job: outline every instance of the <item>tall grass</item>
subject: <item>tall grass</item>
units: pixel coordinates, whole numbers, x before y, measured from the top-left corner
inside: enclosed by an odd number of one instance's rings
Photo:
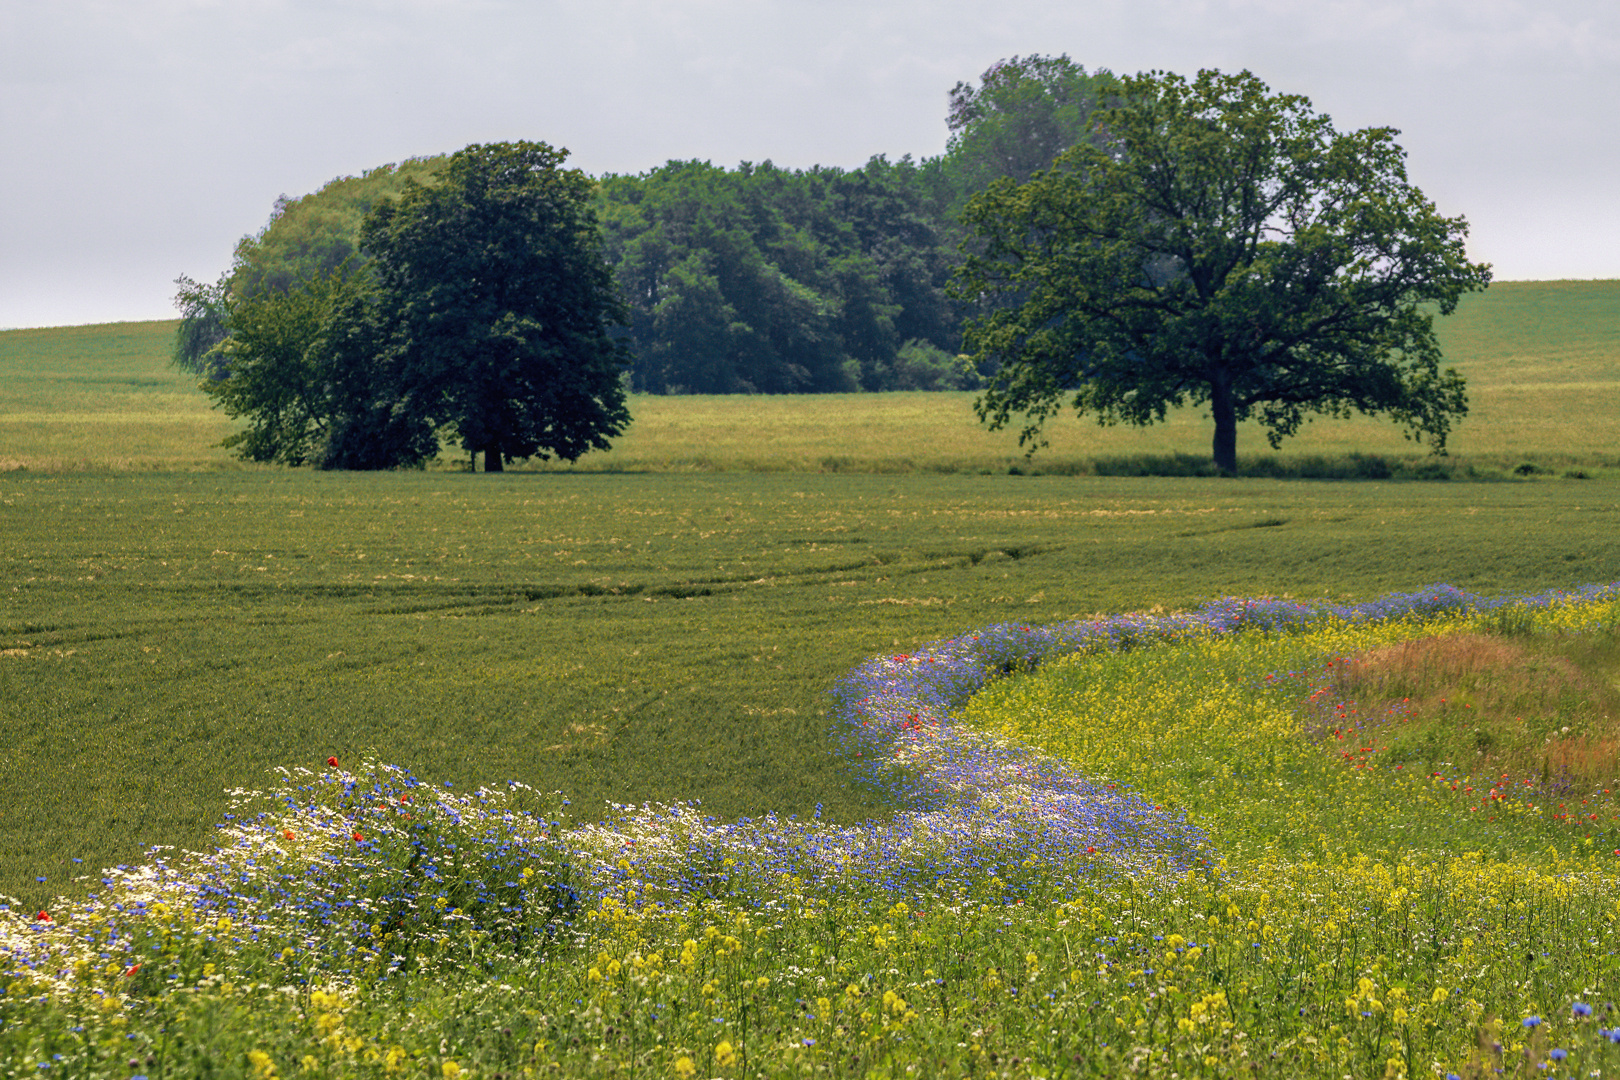
[[[1348,756],[1363,742],[1380,743],[1373,749],[1394,761],[1436,767],[1443,762],[1467,762],[1473,771],[1578,797],[1594,795],[1620,780],[1620,662],[1620,650],[1612,634],[1588,635],[1573,641],[1506,639],[1493,635],[1459,634],[1399,643],[1345,659],[1330,670],[1317,720],[1317,738]]]

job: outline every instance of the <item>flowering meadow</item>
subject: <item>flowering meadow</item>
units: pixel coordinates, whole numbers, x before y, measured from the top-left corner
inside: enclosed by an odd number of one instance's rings
[[[802,818],[707,819],[695,805],[621,806],[602,823],[569,827],[563,800],[515,784],[464,792],[372,759],[282,770],[267,791],[236,791],[212,852],[151,851],[145,863],[102,871],[88,899],[0,912],[0,1077],[897,1076],[1619,1076],[1620,810],[1606,788],[1576,788],[1557,775],[1485,774],[1478,760],[1428,760],[1395,749],[1409,717],[1334,698],[1335,670],[1378,649],[1440,635],[1508,633],[1550,639],[1620,635],[1620,586],[1570,592],[1486,599],[1443,586],[1354,606],[1232,599],[1181,614],[990,626],[912,651],[871,658],[834,689],[838,750],[853,778],[893,802],[893,814],[854,826]],[[1548,732],[1547,741],[1598,737],[1594,730]]]

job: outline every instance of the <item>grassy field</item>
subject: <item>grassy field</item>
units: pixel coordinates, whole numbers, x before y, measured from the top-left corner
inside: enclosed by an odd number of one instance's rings
[[[1452,441],[1453,464],[1498,475],[1529,464],[1558,476],[1570,470],[1598,473],[1620,465],[1620,282],[1505,282],[1465,299],[1457,315],[1440,323],[1446,358],[1467,376],[1472,406]],[[612,451],[582,458],[576,468],[589,471],[747,471],[1005,472],[1012,467],[1030,470],[1013,434],[986,432],[972,415],[972,393],[752,397],[634,397],[634,424]],[[166,367],[175,322],[153,322],[94,327],[0,332],[0,467],[43,470],[173,468],[189,470],[236,467],[215,444],[233,430],[185,376]],[[1181,471],[1201,466],[1210,449],[1211,425],[1195,410],[1185,410],[1154,429],[1104,428],[1071,417],[1051,426],[1051,447],[1039,453],[1032,468],[1055,473]],[[1244,468],[1331,472],[1349,455],[1381,455],[1396,463],[1424,461],[1425,453],[1384,420],[1315,422],[1273,454],[1253,427],[1240,431],[1239,452]],[[463,461],[450,452],[441,467],[455,468]]]
[[[721,821],[773,812],[894,829],[910,810],[894,787],[868,783],[832,737],[829,694],[858,664],[997,623],[1025,627],[1108,612],[1179,611],[1225,595],[1357,600],[1443,581],[1491,595],[1620,580],[1620,283],[1509,283],[1471,300],[1447,330],[1449,355],[1471,376],[1476,412],[1459,431],[1454,472],[1501,482],[1340,481],[1084,475],[1182,467],[1208,443],[1195,415],[1143,433],[1067,423],[1032,474],[1009,440],[972,424],[969,395],[636,399],[637,425],[619,447],[572,470],[344,475],[241,466],[212,445],[231,429],[164,359],[172,323],[0,333],[0,890],[60,916],[72,981],[59,996],[18,968],[0,999],[0,1075],[229,1075],[570,1074],[859,1076],[921,1068],[961,1075],[1299,1075],[1562,1074],[1549,1052],[1574,1047],[1598,1068],[1612,1016],[1570,1009],[1615,997],[1613,871],[1583,833],[1522,810],[1509,828],[1394,771],[1434,746],[1488,748],[1518,770],[1541,750],[1503,717],[1407,747],[1411,755],[1374,772],[1323,747],[1314,685],[1240,693],[1313,657],[1363,652],[1375,668],[1421,627],[1351,638],[1253,638],[1071,661],[982,697],[974,718],[1192,815],[1228,864],[1135,893],[1120,884],[1131,853],[1108,845],[1095,886],[1074,887],[1001,851],[944,893],[901,911],[875,875],[851,874],[837,890],[755,873],[751,891],[693,909],[594,906],[579,914],[561,964],[499,944],[535,939],[468,914],[522,893],[525,912],[564,855],[535,841],[505,843],[486,881],[464,865],[413,902],[409,971],[388,977],[384,942],[319,936],[306,914],[234,938],[228,924],[258,908],[155,907],[150,879],[85,872],[139,861],[150,844],[212,849],[237,789],[266,787],[288,766],[293,804],[269,803],[288,881],[316,882],[328,864],[379,882],[411,878],[410,835],[376,820],[323,761],[401,763],[455,792],[508,780],[568,794],[571,821],[616,820],[615,804],[696,799]],[[1373,423],[1317,424],[1281,458],[1340,467],[1354,454],[1408,455],[1394,429]],[[448,850],[494,842],[454,819],[484,821],[478,802],[410,805]],[[743,874],[706,841],[669,849],[703,883]],[[634,838],[591,857],[626,889],[648,872]],[[1582,654],[1551,615],[1534,631],[1605,676],[1614,633]],[[74,898],[107,891],[149,905],[69,919]],[[316,965],[365,951],[372,983]],[[1457,703],[1445,677],[1402,696]],[[1322,685],[1358,696],[1367,666]],[[58,924],[24,919],[11,944]],[[1265,470],[1259,439],[1246,435],[1251,472]]]
[[[828,399],[640,398],[634,403],[636,425],[613,451],[579,462],[589,469],[786,469],[802,471],[1006,471],[1009,467],[1058,473],[1174,471],[1206,467],[1214,425],[1195,409],[1174,413],[1166,424],[1150,428],[1106,427],[1071,417],[1050,425],[1050,446],[1026,462],[1014,432],[987,433],[972,415],[973,393],[836,396]],[[1572,470],[1595,472],[1620,465],[1620,282],[1505,282],[1465,299],[1456,316],[1440,322],[1444,356],[1468,378],[1471,410],[1449,445],[1458,466],[1499,474],[1529,464],[1556,475]],[[1330,472],[1350,455],[1381,455],[1393,461],[1424,461],[1427,453],[1384,419],[1359,418],[1348,421],[1315,421],[1273,453],[1255,424],[1240,427],[1239,452],[1243,468]]]
[[[232,424],[210,410],[208,399],[196,388],[195,379],[168,366],[177,320],[78,327],[0,331],[0,467],[46,471],[81,469],[203,468],[228,464],[226,452],[213,446],[231,432]]]
[[[198,842],[223,808],[223,788],[250,782],[268,766],[367,746],[461,783],[507,775],[570,792],[581,815],[599,815],[604,801],[701,797],[714,813],[805,812],[821,801],[839,818],[882,810],[876,795],[851,788],[824,743],[825,693],[837,675],[871,652],[985,622],[1188,604],[1227,593],[1366,594],[1441,580],[1488,591],[1620,578],[1611,482],[1547,482],[1572,466],[1603,476],[1620,411],[1606,405],[1615,377],[1620,283],[1533,283],[1495,287],[1446,325],[1452,354],[1473,370],[1481,433],[1493,387],[1538,387],[1535,410],[1501,407],[1489,441],[1499,473],[1524,458],[1547,470],[1507,484],[1295,483],[1006,475],[1016,450],[972,422],[969,395],[636,399],[637,423],[616,451],[584,460],[580,471],[488,478],[453,471],[350,477],[241,466],[213,445],[230,427],[165,359],[173,322],[0,333],[0,560],[12,593],[0,613],[0,795],[22,809],[0,819],[0,890],[41,898],[64,886],[71,859],[125,861],[148,842]],[[1139,433],[1072,423],[1038,468],[1204,453],[1198,418]],[[1319,424],[1283,456],[1399,449],[1399,437],[1379,424]]]
[[[870,654],[988,623],[1187,605],[1226,594],[1365,595],[1441,580],[1488,593],[1620,578],[1620,492],[1612,482],[1459,484],[1359,483],[933,475],[351,475],[245,470],[216,473],[0,473],[0,804],[0,890],[35,900],[68,886],[73,857],[92,865],[132,860],[144,843],[202,843],[224,807],[224,788],[255,784],[272,765],[315,762],[367,748],[461,785],[508,777],[571,794],[581,817],[599,816],[604,802],[700,797],[715,814],[807,813],[820,801],[840,820],[882,809],[874,795],[852,788],[826,740],[826,695],[836,677]]]

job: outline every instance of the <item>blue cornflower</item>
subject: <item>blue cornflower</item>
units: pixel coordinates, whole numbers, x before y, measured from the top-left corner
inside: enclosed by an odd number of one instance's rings
[[[1584,1017],[1592,1015],[1592,1007],[1582,1002],[1575,1002],[1572,1006],[1572,1010],[1575,1015]]]
[[[1542,1023],[1542,1019],[1538,1016],[1532,1016],[1522,1020],[1522,1025],[1527,1028],[1532,1029],[1536,1028]]]

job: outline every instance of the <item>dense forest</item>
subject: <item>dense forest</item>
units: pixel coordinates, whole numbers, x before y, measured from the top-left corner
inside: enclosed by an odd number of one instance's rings
[[[783,169],[767,161],[726,168],[700,161],[673,161],[644,173],[595,177],[593,206],[603,250],[630,310],[631,389],[651,393],[775,393],[972,388],[983,376],[959,359],[963,310],[946,296],[946,284],[962,259],[961,212],[969,198],[1002,177],[1022,183],[1083,136],[1090,113],[1117,85],[1108,71],[1090,73],[1067,57],[1031,56],[1000,61],[973,83],[960,82],[948,93],[949,146],[944,154],[920,161],[876,155],[860,168]],[[202,373],[228,331],[229,300],[289,292],[369,259],[360,241],[361,222],[381,201],[398,198],[410,183],[432,185],[449,155],[410,160],[335,179],[312,194],[277,199],[266,227],[238,243],[231,270],[211,285],[180,277],[177,301],[183,320],[174,355],[181,366]]]

